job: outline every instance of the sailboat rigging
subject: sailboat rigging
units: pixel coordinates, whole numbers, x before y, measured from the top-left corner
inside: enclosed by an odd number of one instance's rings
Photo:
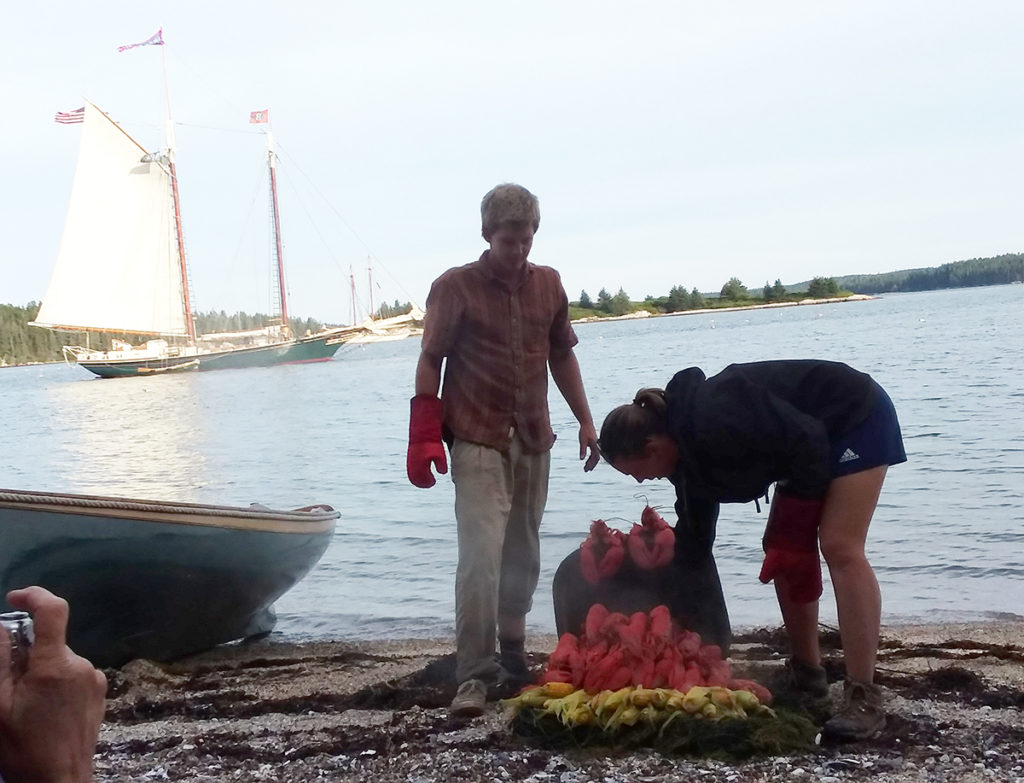
[[[424,312],[415,304],[411,304],[408,312],[393,316],[376,318],[373,306],[373,292],[374,282],[371,261],[368,257],[367,266],[369,297],[369,312],[359,326],[359,330],[346,341],[351,344],[359,344],[397,340],[422,335],[423,331]],[[354,272],[349,268],[352,318],[353,324],[357,324],[359,311]]]
[[[186,371],[252,367],[329,360],[357,329],[339,328],[296,337],[290,332],[277,188],[277,160],[269,127],[267,134],[267,164],[269,168],[279,316],[281,321],[251,332],[198,336],[193,315],[190,277],[184,242],[168,90],[167,149],[150,153],[107,114],[87,100],[84,105],[80,149],[65,226],[55,268],[33,326],[86,334],[86,346],[65,346],[64,357],[101,377],[122,377]],[[102,332],[141,335],[150,338],[137,347],[116,339],[112,350],[96,350],[88,346],[88,334]]]
[[[270,177],[280,322],[257,331],[198,336],[191,311],[190,284],[182,234],[180,204],[172,152],[149,153],[97,106],[86,101],[79,158],[65,228],[53,276],[34,325],[59,330],[126,333],[152,336],[141,347],[118,342],[112,350],[100,351],[80,346],[66,346],[65,357],[103,378],[198,370],[256,367],[285,363],[321,361],[331,359],[353,330],[335,329],[297,338],[290,334],[277,191],[276,162],[272,136],[267,134],[267,161]]]

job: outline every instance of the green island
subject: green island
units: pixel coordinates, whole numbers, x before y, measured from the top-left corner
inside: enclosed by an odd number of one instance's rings
[[[773,284],[766,281],[762,288],[748,289],[737,277],[731,277],[717,293],[701,293],[696,287],[688,291],[684,285],[674,286],[665,297],[646,296],[643,301],[634,301],[622,288],[614,295],[602,288],[595,301],[584,289],[577,300],[570,303],[570,317],[575,321],[592,321],[598,319],[635,317],[721,309],[749,308],[801,303],[808,300],[847,301],[852,297],[867,298],[879,294],[1007,284],[1024,282],[1024,253],[952,262],[936,267],[907,269],[885,273],[831,277],[815,277],[811,280],[785,286],[777,278]]]

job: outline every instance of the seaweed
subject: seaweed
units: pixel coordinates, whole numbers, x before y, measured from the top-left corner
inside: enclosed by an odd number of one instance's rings
[[[774,711],[750,715],[745,718],[727,718],[711,720],[680,712],[661,724],[639,722],[632,726],[619,726],[612,732],[595,725],[567,727],[554,716],[542,710],[527,708],[519,711],[510,724],[513,733],[545,749],[558,749],[602,747],[617,750],[629,750],[647,747],[667,754],[715,759],[723,761],[739,761],[758,756],[789,754],[803,752],[814,748],[818,729],[805,713],[783,708]]]

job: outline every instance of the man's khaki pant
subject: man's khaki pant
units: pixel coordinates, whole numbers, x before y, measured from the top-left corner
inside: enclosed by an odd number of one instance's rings
[[[499,616],[524,616],[530,610],[539,575],[539,529],[547,495],[551,452],[524,455],[519,437],[515,435],[508,453],[457,439],[451,447],[451,468],[455,491],[455,509],[458,537],[458,563],[456,577],[456,678],[459,684],[471,678],[493,683],[499,669],[495,659],[496,623]]]

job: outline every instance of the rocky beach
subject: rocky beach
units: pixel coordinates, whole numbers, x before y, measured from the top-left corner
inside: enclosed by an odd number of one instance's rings
[[[541,746],[510,731],[509,712],[496,703],[480,718],[466,722],[449,719],[446,708],[454,690],[451,640],[285,643],[268,639],[227,646],[168,665],[139,660],[106,672],[109,682],[107,714],[96,756],[97,781],[181,780],[198,781],[366,781],[420,783],[432,781],[533,781],[537,783],[582,783],[586,781],[706,781],[710,783],[753,783],[761,781],[927,781],[1024,783],[1024,621],[1015,617],[1005,621],[923,626],[884,627],[876,678],[885,690],[889,715],[886,731],[871,741],[846,745],[820,745],[798,755],[756,757],[735,762],[669,755],[655,751]],[[785,639],[778,629],[738,631],[729,660],[736,673],[762,680],[785,660]],[[833,696],[841,692],[842,665],[836,632],[821,628]],[[541,667],[557,641],[552,635],[528,638],[531,664]]]

